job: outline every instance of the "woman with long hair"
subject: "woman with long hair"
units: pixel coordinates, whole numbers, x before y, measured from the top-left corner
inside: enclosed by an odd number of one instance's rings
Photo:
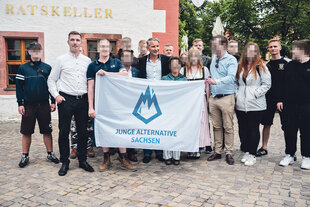
[[[207,67],[203,66],[202,61],[201,54],[199,50],[194,47],[189,50],[188,59],[186,63],[186,66],[181,69],[180,72],[182,74],[186,77],[188,81],[191,81],[204,80],[211,75],[210,74],[209,71]],[[209,148],[212,152],[211,145],[210,135],[209,128],[209,122],[207,106],[207,100],[205,100],[209,98],[209,86],[206,82],[206,90],[205,88],[206,95],[206,99],[204,99],[204,106],[203,108],[201,124],[199,142],[199,148],[201,151],[205,147]],[[200,157],[200,152],[195,152],[193,153],[188,153],[188,158],[195,159],[199,159]]]
[[[241,144],[241,148],[245,153],[241,160],[245,165],[250,166],[256,164],[256,153],[260,138],[260,133],[259,128],[262,112],[267,108],[265,95],[271,86],[271,75],[260,56],[260,51],[258,45],[250,41],[245,47],[238,66],[238,70],[236,76],[236,112],[239,128],[239,133]]]

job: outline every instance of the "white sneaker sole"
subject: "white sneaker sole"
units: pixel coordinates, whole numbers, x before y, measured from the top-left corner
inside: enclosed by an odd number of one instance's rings
[[[279,163],[279,166],[281,166],[285,167],[291,165],[293,165],[295,161],[293,161],[288,164],[287,165]]]

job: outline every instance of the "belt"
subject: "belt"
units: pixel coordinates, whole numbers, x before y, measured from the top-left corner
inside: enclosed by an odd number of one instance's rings
[[[214,97],[217,98],[221,98],[232,94],[218,94]]]
[[[70,95],[60,91],[59,94],[63,96],[65,96],[76,99],[80,99],[87,98],[87,93],[82,95],[75,95],[77,96],[73,95]]]

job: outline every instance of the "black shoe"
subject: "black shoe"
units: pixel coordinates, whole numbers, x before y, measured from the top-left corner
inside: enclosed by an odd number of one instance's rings
[[[151,161],[151,157],[149,156],[144,156],[143,161],[143,163],[149,163]]]
[[[226,156],[226,160],[227,164],[232,165],[234,164],[234,160],[232,156],[233,155],[227,154]]]
[[[52,162],[56,164],[60,163],[59,162],[59,159],[55,156],[54,152],[51,152],[51,153],[47,155],[47,159]]]
[[[165,160],[164,161],[166,165],[171,165],[173,161],[172,162],[172,158]]]
[[[63,176],[67,174],[67,172],[69,169],[69,164],[64,164],[64,162],[58,172],[59,176]]]
[[[206,153],[207,154],[211,154],[212,152],[212,147],[210,146],[206,146],[205,154]]]
[[[92,168],[86,161],[82,162],[79,162],[79,168],[81,168],[88,172],[94,172],[93,166]]]
[[[135,154],[129,154],[127,155],[129,160],[133,162],[138,162],[138,160]]]
[[[256,155],[258,157],[260,157],[268,154],[268,151],[265,149],[261,147],[257,152]]]
[[[23,154],[20,162],[19,165],[20,168],[26,167],[24,166],[28,165],[29,161],[29,156],[24,155]]]
[[[157,161],[163,162],[164,161],[163,156],[163,154],[158,154],[160,155],[156,155],[156,158],[159,160]]]
[[[211,161],[219,159],[221,159],[221,154],[213,153],[207,160],[207,161]]]

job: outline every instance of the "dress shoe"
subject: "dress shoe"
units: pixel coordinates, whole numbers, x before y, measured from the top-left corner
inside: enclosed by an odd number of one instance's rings
[[[226,156],[226,160],[227,164],[232,165],[234,164],[234,160],[231,154],[227,154]]]
[[[221,154],[213,153],[207,160],[207,161],[211,161],[221,159]]]
[[[143,161],[143,163],[149,163],[151,161],[151,157],[149,156],[144,156]]]
[[[88,172],[94,172],[93,166],[92,168],[86,161],[82,161],[84,162],[79,162],[79,168],[81,168]]]
[[[67,174],[67,172],[69,169],[69,164],[65,164],[63,163],[59,171],[58,172],[59,176],[63,176]]]

